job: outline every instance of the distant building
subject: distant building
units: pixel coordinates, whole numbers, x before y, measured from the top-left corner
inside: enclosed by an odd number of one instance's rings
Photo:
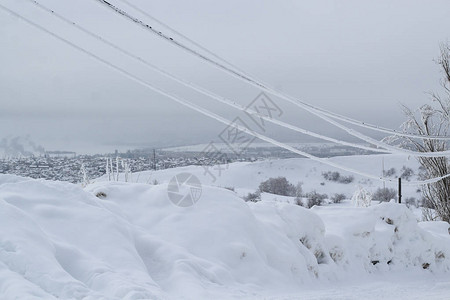
[[[68,151],[46,151],[45,154],[46,157],[76,157],[76,152]]]

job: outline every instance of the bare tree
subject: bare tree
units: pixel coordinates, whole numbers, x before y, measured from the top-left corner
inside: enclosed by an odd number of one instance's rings
[[[443,76],[441,83],[444,90],[445,97],[435,93],[431,93],[431,97],[432,103],[423,105],[418,109],[414,111],[404,106],[404,111],[407,117],[407,121],[401,125],[404,132],[419,134],[425,137],[430,135],[441,136],[448,136],[450,127],[450,44],[441,44],[440,55],[436,62],[441,68],[443,72]],[[425,185],[422,189],[423,197],[426,203],[424,211],[424,218],[427,220],[434,220],[439,219],[450,222],[450,179],[448,177],[437,182]],[[447,157],[420,157],[419,162],[424,170],[424,175],[422,179],[444,176],[450,172],[449,161]],[[446,140],[402,138],[404,142],[421,152],[437,152],[447,150],[449,146]]]

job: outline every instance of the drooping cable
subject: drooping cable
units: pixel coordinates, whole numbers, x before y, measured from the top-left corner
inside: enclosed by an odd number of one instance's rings
[[[252,131],[245,127],[239,125],[235,123],[195,104],[156,87],[149,83],[141,79],[124,69],[79,46],[59,35],[54,33],[38,24],[10,9],[0,4],[0,8],[30,25],[50,35],[60,41],[83,53],[132,80],[156,92],[169,98],[182,105],[220,122],[239,131],[253,136],[262,140],[283,148],[292,152],[306,157],[312,160],[320,162],[330,166],[366,177],[383,181],[396,182],[396,180],[385,178],[362,172],[353,169],[330,161],[328,159],[320,158],[292,147],[261,134]],[[404,184],[407,185],[418,185],[432,183],[450,177],[450,173],[446,175],[422,181],[412,181]]]
[[[208,57],[196,51],[147,24],[107,1],[105,0],[93,0],[107,6],[115,12],[141,26],[169,42],[189,53],[194,55],[237,78],[246,82],[267,92],[277,96],[305,110],[330,123],[330,118],[323,118],[326,116],[372,130],[388,133],[393,135],[421,139],[450,140],[450,136],[442,136],[430,135],[425,137],[421,135],[407,133],[385,128],[349,118],[314,106],[308,103],[301,101],[257,80],[253,77],[240,72],[215,61]],[[355,136],[356,131],[346,127],[338,122],[331,123],[342,129]],[[358,132],[359,138],[360,138],[370,143],[370,138]]]
[[[441,157],[445,155],[450,155],[450,151],[434,152],[418,152],[392,146],[388,145],[385,149],[380,149],[343,141],[307,130],[272,118],[259,113],[251,109],[238,104],[235,102],[208,90],[193,83],[177,77],[161,69],[150,63],[141,57],[137,56],[87,29],[79,25],[75,22],[64,17],[53,10],[41,4],[35,0],[28,0],[44,11],[51,14],[70,25],[73,26],[92,37],[104,43],[129,57],[142,63],[151,69],[183,85],[199,92],[213,99],[229,106],[248,113],[253,116],[257,117],[285,128],[293,130],[300,133],[343,145],[353,147],[370,151],[383,153],[402,154],[417,157]],[[385,144],[371,138],[371,143],[383,148]],[[334,122],[332,119],[330,122]]]
[[[195,46],[216,59],[217,59],[233,68],[238,71],[244,74],[246,74],[246,72],[241,69],[237,66],[228,61],[221,57],[187,36],[154,17],[145,11],[129,1],[125,0],[118,0],[124,3],[128,6],[139,12],[158,24],[174,33],[178,36],[189,42]]]

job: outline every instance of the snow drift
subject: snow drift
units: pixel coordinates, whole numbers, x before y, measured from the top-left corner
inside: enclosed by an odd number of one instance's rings
[[[222,188],[204,186],[200,201],[191,207],[183,208],[175,206],[167,199],[167,184],[153,185],[112,182],[100,182],[83,189],[73,184],[26,179],[7,175],[0,175],[0,299],[180,299],[206,299],[220,295],[225,298],[258,297],[262,291],[294,292],[309,284],[364,277],[391,272],[410,272],[425,276],[450,272],[450,240],[448,222],[417,223],[415,217],[405,206],[392,203],[386,203],[367,208],[335,207],[316,207],[310,210],[296,205],[266,201],[255,203],[246,203],[233,192]]]

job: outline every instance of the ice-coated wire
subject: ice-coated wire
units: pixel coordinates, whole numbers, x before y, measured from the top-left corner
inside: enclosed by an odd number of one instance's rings
[[[124,3],[130,7],[144,15],[165,28],[171,31],[192,44],[203,51],[219,60],[233,68],[238,71],[244,74],[246,74],[246,72],[235,65],[216,54],[192,39],[161,21],[129,1],[125,0],[117,0]]]
[[[347,142],[323,135],[274,119],[259,113],[249,108],[247,108],[231,100],[221,96],[213,92],[184,79],[182,79],[158,67],[139,56],[135,55],[114,43],[91,31],[71,20],[65,17],[35,0],[28,0],[44,11],[51,14],[70,25],[73,26],[92,37],[104,43],[129,57],[142,63],[151,69],[183,85],[201,93],[215,100],[227,105],[248,113],[252,115],[278,125],[282,127],[290,129],[300,133],[332,142],[361,149],[382,153],[391,153],[388,151],[354,143]]]
[[[295,153],[330,166],[362,176],[382,181],[396,182],[396,180],[381,177],[353,169],[333,162],[323,158],[320,158],[268,137],[250,130],[246,127],[241,126],[206,109],[154,86],[151,84],[139,78],[123,68],[119,67],[95,54],[79,46],[59,35],[34,22],[14,11],[0,4],[0,8],[28,24],[44,32],[79,51],[100,62],[110,68],[120,73],[130,79],[156,92],[169,98],[182,105],[220,122],[239,131],[250,135]],[[450,174],[422,181],[411,181],[404,184],[406,185],[418,185],[432,183],[450,177]]]
[[[251,84],[283,99],[317,116],[330,123],[331,123],[329,118],[324,118],[325,116],[366,128],[399,136],[422,139],[450,140],[450,136],[442,136],[430,135],[425,137],[420,135],[396,131],[397,130],[390,129],[360,121],[334,113],[299,100],[255,79],[254,77],[232,69],[207,57],[206,56],[175,40],[171,37],[153,28],[147,24],[107,1],[105,0],[93,0],[102,3],[117,13],[143,27],[167,41],[192,54],[206,61],[216,67],[226,72],[239,79]],[[346,127],[338,122],[332,123],[332,124],[342,129],[355,136],[356,131]],[[370,143],[370,138],[360,133],[358,137]]]
[[[343,145],[380,153],[402,154],[417,157],[441,157],[445,155],[450,155],[450,151],[434,152],[419,152],[392,146],[385,146],[385,144],[371,138],[371,143],[385,149],[380,149],[357,144],[344,141],[316,133],[270,117],[266,116],[219,95],[195,84],[175,76],[157,67],[141,57],[137,56],[89,30],[70,20],[35,0],[28,0],[44,11],[51,14],[70,25],[73,26],[92,37],[104,43],[129,57],[142,63],[153,70],[183,85],[199,92],[215,100],[232,107],[245,112],[282,127],[307,135]],[[330,120],[332,123],[336,121]],[[359,135],[358,133],[354,133],[355,135]]]

